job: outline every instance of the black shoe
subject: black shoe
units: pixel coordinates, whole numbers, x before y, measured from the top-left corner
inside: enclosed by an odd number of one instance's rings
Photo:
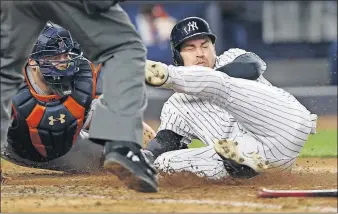
[[[106,141],[104,148],[104,160],[103,167],[114,174],[130,188],[140,192],[158,192],[158,184],[156,178],[156,171],[149,162],[145,156],[141,152],[141,146],[137,144],[132,142],[120,141]]]
[[[245,165],[239,164],[234,161],[230,159],[226,159],[221,156],[223,160],[223,164],[226,170],[230,175],[231,177],[236,178],[246,178],[246,179],[254,177],[258,175],[259,173],[256,172],[256,171],[249,167]]]
[[[214,147],[217,154],[222,158],[225,168],[230,175],[235,178],[251,178],[258,175],[261,172],[269,168],[269,162],[260,157],[257,153],[250,153],[245,154],[240,151],[238,147],[238,143],[233,141],[223,139],[215,142]]]

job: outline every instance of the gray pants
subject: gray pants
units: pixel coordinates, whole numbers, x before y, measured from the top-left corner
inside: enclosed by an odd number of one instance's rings
[[[84,50],[86,57],[95,63],[103,63],[104,81],[103,86],[104,100],[97,108],[92,121],[90,133],[91,138],[114,140],[130,141],[142,144],[142,127],[143,113],[147,105],[144,78],[144,69],[146,50],[139,36],[127,15],[119,5],[112,6],[107,12],[88,15],[81,1],[1,1],[1,143],[6,142],[7,130],[10,123],[10,108],[11,98],[17,91],[19,85],[23,80],[21,70],[28,56],[31,52],[36,39],[48,20],[60,25],[70,31],[74,39],[78,41]],[[100,0],[95,3],[100,4]]]
[[[60,171],[76,173],[92,173],[100,171],[102,167],[101,159],[103,150],[103,146],[85,141],[80,140],[88,138],[88,133],[81,131],[77,141],[72,149],[65,155],[51,161],[45,162],[36,162],[25,159],[18,156],[13,150],[10,145],[6,143],[1,145],[1,154],[2,158],[10,162],[20,166]]]

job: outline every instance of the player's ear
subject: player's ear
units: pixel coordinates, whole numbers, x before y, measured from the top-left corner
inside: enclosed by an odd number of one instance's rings
[[[214,50],[213,49],[214,54],[215,59],[217,56],[215,43],[213,44]]]
[[[212,67],[213,68],[215,66],[216,62],[217,55],[216,50],[215,44],[213,44],[213,57],[214,63]]]

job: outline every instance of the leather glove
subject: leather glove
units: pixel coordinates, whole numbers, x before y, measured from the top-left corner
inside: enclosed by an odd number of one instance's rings
[[[236,48],[232,48],[217,57],[216,62],[215,68],[221,71],[226,69],[223,68],[227,65],[228,65],[233,68],[228,68],[225,70],[233,70],[238,68],[236,67],[240,68],[244,65],[248,66],[243,68],[246,69],[250,69],[250,70],[254,69],[255,71],[252,75],[244,74],[237,74],[237,72],[229,72],[235,76],[232,77],[236,77],[248,79],[255,79],[258,71],[258,76],[262,75],[265,71],[266,71],[267,67],[266,63],[257,55],[256,54],[251,52],[247,52],[244,50]]]

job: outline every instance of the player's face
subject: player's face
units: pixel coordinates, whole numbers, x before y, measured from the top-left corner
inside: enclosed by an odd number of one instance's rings
[[[66,68],[70,65],[69,64],[67,61],[71,60],[71,58],[69,54],[67,53],[62,54],[54,56],[46,57],[43,59],[47,60],[53,64],[53,66],[54,66],[59,70],[63,70],[68,69]]]
[[[51,89],[50,89],[43,76],[41,72],[40,73],[40,68],[36,62],[35,60],[31,59],[28,60],[33,76],[35,81],[43,91],[47,94],[51,94],[53,93]]]
[[[216,58],[216,54],[214,44],[213,46],[212,42],[208,36],[202,36],[204,37],[199,37],[189,40],[185,41],[182,45],[180,49],[180,53],[182,57],[184,64],[184,66],[189,66],[196,65],[213,68],[215,63]]]

